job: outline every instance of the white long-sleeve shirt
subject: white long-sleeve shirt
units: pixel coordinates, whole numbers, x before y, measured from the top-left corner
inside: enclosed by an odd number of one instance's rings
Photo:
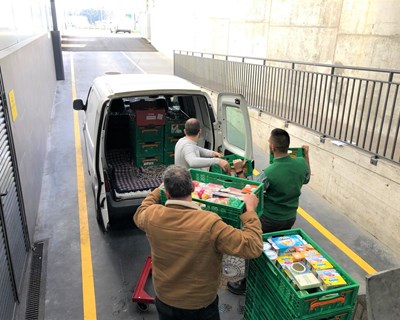
[[[217,165],[219,162],[219,158],[213,157],[213,151],[208,149],[203,148],[199,146],[193,141],[187,138],[188,137],[183,137],[176,142],[174,153],[175,165],[179,165],[188,168],[203,168],[208,167],[212,165]]]

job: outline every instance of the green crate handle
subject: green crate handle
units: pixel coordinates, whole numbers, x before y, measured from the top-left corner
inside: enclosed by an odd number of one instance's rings
[[[315,308],[330,304],[336,303],[340,302],[340,303],[344,304],[346,300],[344,295],[342,293],[341,295],[335,298],[329,298],[333,295],[330,295],[324,296],[318,299],[314,299],[310,304],[310,311],[313,311]]]
[[[272,273],[275,275],[273,276],[278,276],[277,272],[276,271],[273,266],[274,265],[268,264],[267,265]],[[269,259],[268,257],[267,259]]]
[[[156,147],[159,145],[157,143],[153,143],[151,144],[142,144],[142,148],[149,147]]]

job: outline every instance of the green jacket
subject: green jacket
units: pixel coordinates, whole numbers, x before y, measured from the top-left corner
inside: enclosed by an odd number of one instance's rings
[[[310,178],[309,170],[305,159],[301,157],[293,158],[289,155],[281,158],[274,159],[273,163],[263,170],[257,180],[258,180],[264,183],[264,206],[263,215],[267,218],[280,221],[292,219],[296,216],[302,185],[308,183]]]

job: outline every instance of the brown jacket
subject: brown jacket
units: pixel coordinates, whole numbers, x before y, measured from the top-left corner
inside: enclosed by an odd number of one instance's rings
[[[216,297],[220,281],[223,254],[231,255],[249,259],[258,257],[262,253],[263,247],[261,224],[254,210],[240,215],[244,227],[240,230],[228,225],[215,213],[199,209],[197,205],[189,201],[168,200],[165,206],[159,204],[160,192],[158,188],[149,194],[134,215],[134,221],[139,228],[146,232],[150,243],[153,266],[152,273],[153,284],[157,297],[166,304],[179,308],[188,309],[198,309],[209,305]]]

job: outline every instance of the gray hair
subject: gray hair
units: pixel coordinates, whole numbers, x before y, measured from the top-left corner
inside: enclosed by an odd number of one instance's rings
[[[177,198],[177,199],[186,197],[190,195],[193,191],[192,179],[190,174],[188,170],[184,167],[176,165],[170,165],[165,171],[163,175],[163,180],[166,191],[168,192],[171,198]]]

